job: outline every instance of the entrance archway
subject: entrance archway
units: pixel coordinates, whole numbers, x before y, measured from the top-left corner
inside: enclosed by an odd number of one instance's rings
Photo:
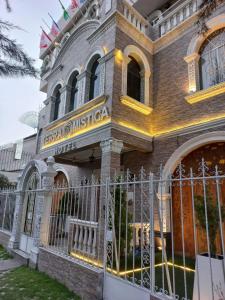
[[[207,252],[207,242],[206,233],[200,225],[199,227],[200,214],[197,210],[197,203],[199,196],[203,204],[204,204],[203,190],[205,185],[206,191],[206,200],[208,204],[211,200],[215,205],[217,211],[217,188],[215,179],[210,177],[215,176],[215,167],[218,166],[219,171],[221,174],[225,174],[225,142],[217,142],[202,146],[194,150],[184,157],[182,158],[181,163],[185,175],[184,176],[188,178],[190,175],[190,169],[192,169],[195,178],[199,176],[199,179],[193,181],[193,191],[191,187],[191,180],[184,181],[173,184],[171,194],[173,217],[172,215],[174,243],[174,249],[177,254],[182,253],[183,250],[182,237],[184,240],[185,255],[193,257],[195,254],[194,225],[196,229],[197,249],[199,253]],[[225,181],[221,179],[219,187],[221,205],[225,205]],[[218,229],[215,243],[217,255],[222,253],[221,244],[221,237]],[[206,168],[206,184],[203,183],[201,168],[200,168],[203,158],[204,160]],[[219,213],[219,212],[207,211],[208,218],[215,218],[215,223]],[[193,199],[195,204],[194,215],[193,214]],[[225,227],[223,223],[223,231],[225,236]],[[174,171],[174,177],[176,177],[176,171]],[[213,243],[212,239],[209,243]],[[209,232],[211,229],[209,225]]]

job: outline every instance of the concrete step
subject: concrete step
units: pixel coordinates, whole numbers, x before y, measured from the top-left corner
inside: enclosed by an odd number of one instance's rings
[[[21,262],[22,265],[24,265],[28,266],[29,264],[29,255],[21,250],[17,249],[13,249],[10,251],[14,258],[20,262]]]

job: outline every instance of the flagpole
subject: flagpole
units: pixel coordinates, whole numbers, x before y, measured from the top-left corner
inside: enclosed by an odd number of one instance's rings
[[[51,31],[51,29],[45,20],[42,18],[42,22],[46,25],[49,30]]]

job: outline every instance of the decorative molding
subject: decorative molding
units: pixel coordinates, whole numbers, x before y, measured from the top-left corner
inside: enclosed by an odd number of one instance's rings
[[[149,115],[152,111],[153,109],[142,103],[126,95],[123,96],[122,95],[120,99],[122,103],[123,104],[145,115]]]
[[[72,111],[63,116],[61,119],[58,119],[52,122],[45,127],[46,130],[52,130],[52,129],[62,125],[63,122],[66,122],[73,117],[77,117],[78,115],[86,113],[87,110],[92,110],[98,106],[105,104],[108,98],[106,95],[101,95],[97,97],[86,103],[74,111]]]
[[[196,92],[185,97],[185,100],[190,104],[198,103],[198,102],[210,99],[211,98],[222,94],[225,93],[225,82],[218,84],[214,86],[208,88],[204,90],[199,90],[201,91]]]
[[[101,146],[102,152],[103,154],[112,152],[120,154],[122,150],[123,146],[123,142],[122,141],[111,138],[110,139],[103,141],[100,143],[100,148]]]

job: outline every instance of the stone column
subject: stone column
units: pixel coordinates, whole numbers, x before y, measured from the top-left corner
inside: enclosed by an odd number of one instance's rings
[[[60,97],[60,103],[59,108],[58,119],[59,119],[65,115],[66,111],[66,107],[67,93],[67,86],[65,86],[61,88],[60,91],[61,96]]]
[[[84,72],[80,74],[77,76],[78,84],[78,108],[82,106],[85,103],[89,101],[89,96],[90,78],[90,73],[88,71],[84,71]]]
[[[41,246],[48,246],[49,223],[49,219],[51,210],[52,196],[52,189],[54,182],[54,178],[57,174],[53,166],[55,162],[54,157],[49,157],[47,160],[47,170],[41,174],[42,180],[42,190],[37,192],[36,197],[35,215],[34,226],[34,234],[33,232],[34,244],[33,242],[34,247],[31,250],[30,260],[35,264],[37,263],[37,259],[39,250],[38,247]]]
[[[200,56],[198,53],[194,53],[194,54],[188,56],[184,58],[188,65],[189,86],[189,93],[192,93],[197,91],[200,89],[199,70],[199,62]]]
[[[120,170],[121,152],[123,147],[123,143],[122,141],[111,138],[109,139],[101,142],[100,144],[102,152],[101,165],[101,180],[105,182],[105,179],[112,178],[115,174],[119,172]]]
[[[100,69],[100,82],[99,95],[104,95],[105,93],[105,80],[106,66],[106,62],[105,57],[102,58],[97,61],[99,61]]]
[[[103,262],[104,258],[105,234],[105,216],[107,205],[107,201],[108,199],[106,195],[107,191],[105,183],[109,181],[110,179],[114,177],[115,173],[119,174],[120,170],[121,160],[121,153],[123,146],[123,142],[112,138],[101,142],[100,146],[102,150],[101,167],[101,180],[100,201],[99,214],[99,218],[98,223],[99,221],[98,244],[98,256],[100,261]]]
[[[122,94],[123,96],[127,95],[127,78],[128,64],[130,63],[131,59],[128,57],[124,55],[123,56],[122,71]]]
[[[23,210],[24,192],[19,190],[18,189],[15,193],[16,195],[16,201],[14,214],[13,225],[11,236],[10,238],[8,247],[11,249],[18,249],[19,247],[20,240],[21,226]]]
[[[167,243],[167,240],[170,239],[171,227],[171,221],[170,208],[171,202],[170,204],[171,196],[169,193],[158,193],[157,196],[159,203],[159,208],[162,221],[163,237],[164,235],[165,246],[170,244],[169,242]],[[155,225],[155,231],[159,231],[160,233],[160,226],[158,221],[157,223],[157,219],[159,221],[158,211],[157,214]]]

